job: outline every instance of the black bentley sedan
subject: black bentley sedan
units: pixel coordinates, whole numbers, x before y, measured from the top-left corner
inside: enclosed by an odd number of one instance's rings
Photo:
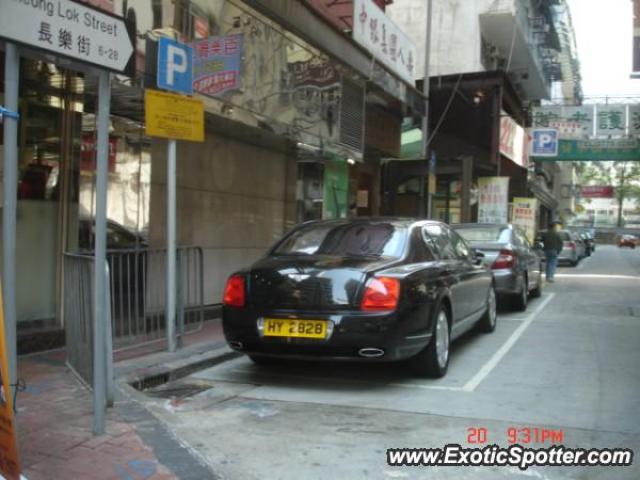
[[[287,234],[261,259],[248,268],[233,274],[225,287],[223,306],[223,325],[226,338],[232,349],[246,353],[255,363],[265,363],[274,358],[380,361],[408,360],[416,373],[423,376],[440,377],[446,374],[449,361],[450,342],[475,326],[485,332],[494,331],[496,324],[496,301],[492,273],[459,235],[442,222],[388,218],[358,218],[304,223]]]

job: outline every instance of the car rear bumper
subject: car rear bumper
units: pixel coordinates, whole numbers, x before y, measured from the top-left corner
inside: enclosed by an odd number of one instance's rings
[[[574,263],[578,261],[578,254],[577,250],[565,249],[563,249],[563,250],[558,257],[558,262],[561,263]]]
[[[517,273],[510,269],[497,269],[493,270],[493,274],[495,282],[496,293],[499,295],[514,294],[518,293],[520,288]]]
[[[421,316],[423,325],[417,324],[411,312],[400,315],[396,313],[364,313],[358,312],[321,314],[317,313],[271,312],[265,314],[253,312],[249,309],[223,308],[223,327],[226,340],[234,350],[251,355],[255,355],[314,360],[344,360],[364,362],[383,362],[407,359],[419,353],[431,340],[431,325],[424,324],[424,318],[431,318],[430,310],[428,316]],[[300,338],[278,337],[265,337],[260,334],[257,325],[260,317],[305,319],[312,320],[327,320],[333,323],[333,330],[329,338],[321,340]],[[374,349],[368,353],[381,352],[379,356],[365,355],[362,349]]]

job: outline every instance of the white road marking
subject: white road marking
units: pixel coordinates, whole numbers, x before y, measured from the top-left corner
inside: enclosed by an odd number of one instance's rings
[[[501,360],[509,351],[524,332],[537,316],[547,305],[554,297],[556,293],[551,293],[535,310],[528,315],[526,319],[512,334],[507,340],[482,367],[461,389],[466,392],[473,392],[477,387],[491,372],[498,364]]]
[[[640,280],[640,276],[626,275],[620,275],[598,274],[556,274],[555,277],[566,278],[593,279],[613,279],[636,280]]]

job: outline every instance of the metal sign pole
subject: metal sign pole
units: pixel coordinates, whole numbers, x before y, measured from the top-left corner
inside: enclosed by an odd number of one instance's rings
[[[165,314],[168,350],[173,353],[176,349],[175,325],[176,311],[176,140],[168,139],[167,172],[167,233],[166,298],[166,310]]]
[[[423,90],[425,106],[425,112],[422,124],[422,158],[429,159],[429,106],[430,84],[430,58],[431,36],[432,12],[432,0],[427,0],[427,17],[425,37],[425,45]],[[434,192],[429,187],[427,194],[426,217],[432,219],[432,201]],[[428,174],[429,181],[436,172],[431,169],[431,162]],[[422,197],[420,207],[422,215],[424,207],[424,201]],[[424,192],[424,185],[421,185],[421,192]]]
[[[109,114],[110,106],[110,73],[102,70],[99,75],[97,128],[96,189],[95,250],[94,283],[94,324],[93,341],[94,345],[93,374],[94,435],[102,435],[105,430],[106,390],[106,356],[112,352],[106,352],[107,312],[106,297],[107,285],[105,273],[106,263],[106,222],[108,159]]]
[[[5,330],[8,358],[10,383],[15,385],[17,378],[17,352],[16,325],[17,320],[16,299],[16,223],[18,174],[17,169],[18,152],[17,143],[18,121],[17,115],[4,115],[4,140],[3,217],[3,289]],[[19,72],[19,58],[17,47],[8,41],[5,48],[5,103],[6,109],[14,114],[18,112]],[[12,386],[12,397],[16,387]]]

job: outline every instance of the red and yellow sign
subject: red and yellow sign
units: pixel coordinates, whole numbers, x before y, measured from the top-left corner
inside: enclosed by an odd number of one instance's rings
[[[7,480],[20,480],[20,470],[18,456],[18,450],[14,419],[13,402],[11,395],[7,351],[6,347],[3,305],[2,298],[2,294],[0,289],[0,474]]]

